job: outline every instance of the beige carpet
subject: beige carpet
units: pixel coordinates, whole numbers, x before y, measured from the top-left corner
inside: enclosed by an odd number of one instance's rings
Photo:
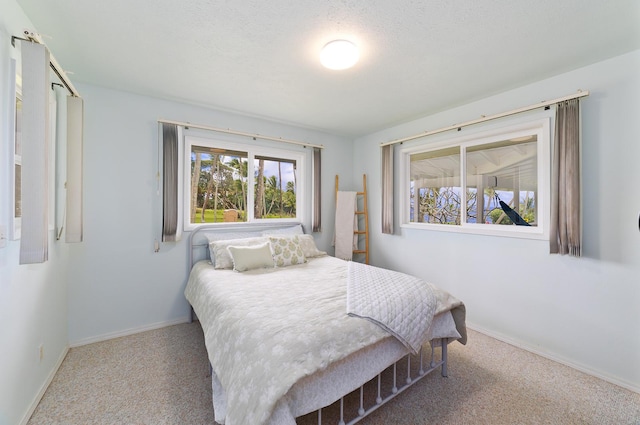
[[[627,424],[640,425],[640,395],[470,330],[467,347],[456,343],[449,345],[449,378],[443,378],[437,373],[428,376],[392,401],[361,421],[362,425],[416,424],[481,424]],[[32,425],[137,424],[213,424],[209,370],[200,327],[197,323],[179,325],[71,349],[28,424]],[[306,416],[298,420],[299,425],[317,424],[316,416]],[[326,418],[335,415],[335,406],[322,414]]]

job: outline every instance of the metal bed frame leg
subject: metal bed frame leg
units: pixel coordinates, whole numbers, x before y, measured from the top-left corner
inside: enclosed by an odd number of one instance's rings
[[[397,362],[393,364],[393,384],[392,393],[395,394],[398,392],[397,381]]]
[[[442,366],[441,376],[446,377],[448,376],[447,365],[447,342],[448,342],[446,338],[442,338],[441,340],[441,344]]]
[[[344,418],[344,398],[343,396],[340,400],[340,417],[339,424],[337,425],[345,425]]]
[[[430,344],[431,348],[431,355],[430,364],[430,368],[434,368],[436,366],[435,357],[435,349],[433,345],[434,344]]]

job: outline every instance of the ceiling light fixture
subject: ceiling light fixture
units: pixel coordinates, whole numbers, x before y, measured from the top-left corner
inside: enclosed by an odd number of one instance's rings
[[[352,42],[345,40],[335,40],[326,44],[321,51],[320,59],[323,66],[333,70],[342,70],[352,67],[359,60],[359,53],[357,47]]]

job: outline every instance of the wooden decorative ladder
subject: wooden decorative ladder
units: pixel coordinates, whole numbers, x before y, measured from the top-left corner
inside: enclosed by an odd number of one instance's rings
[[[366,174],[363,174],[363,190],[358,192],[357,193],[357,201],[355,214],[359,216],[358,223],[358,230],[354,230],[354,234],[358,235],[358,249],[353,249],[353,254],[360,255],[364,255],[365,259],[365,264],[369,264],[369,233],[368,212],[367,189]],[[335,181],[335,195],[337,201],[337,197],[339,188],[339,176],[336,174]],[[365,235],[362,242],[359,235]],[[361,245],[364,245],[363,249],[359,249]],[[359,209],[361,205],[363,209]]]

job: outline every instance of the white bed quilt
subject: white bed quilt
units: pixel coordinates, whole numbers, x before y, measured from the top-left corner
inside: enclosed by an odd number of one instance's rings
[[[326,256],[312,259],[306,264],[281,268],[257,270],[239,273],[228,270],[215,270],[208,261],[201,261],[194,266],[184,293],[201,322],[210,362],[219,383],[224,389],[226,409],[216,409],[216,421],[230,425],[260,425],[273,422],[271,416],[277,403],[284,397],[295,383],[364,348],[390,337],[387,332],[372,322],[345,314],[347,293],[348,263],[333,257]],[[464,321],[464,305],[449,294],[436,288],[436,314],[451,310],[461,336],[458,340],[465,344]]]
[[[209,359],[216,374],[226,391],[227,405],[225,425],[259,425],[267,422],[276,403],[295,382],[362,348],[386,337],[386,332],[371,322],[345,315],[346,281],[346,262],[330,257],[320,257],[302,265],[275,269],[251,271],[242,273],[224,270],[215,270],[206,262],[200,262],[193,267],[201,273],[192,273],[184,293],[202,323]]]

